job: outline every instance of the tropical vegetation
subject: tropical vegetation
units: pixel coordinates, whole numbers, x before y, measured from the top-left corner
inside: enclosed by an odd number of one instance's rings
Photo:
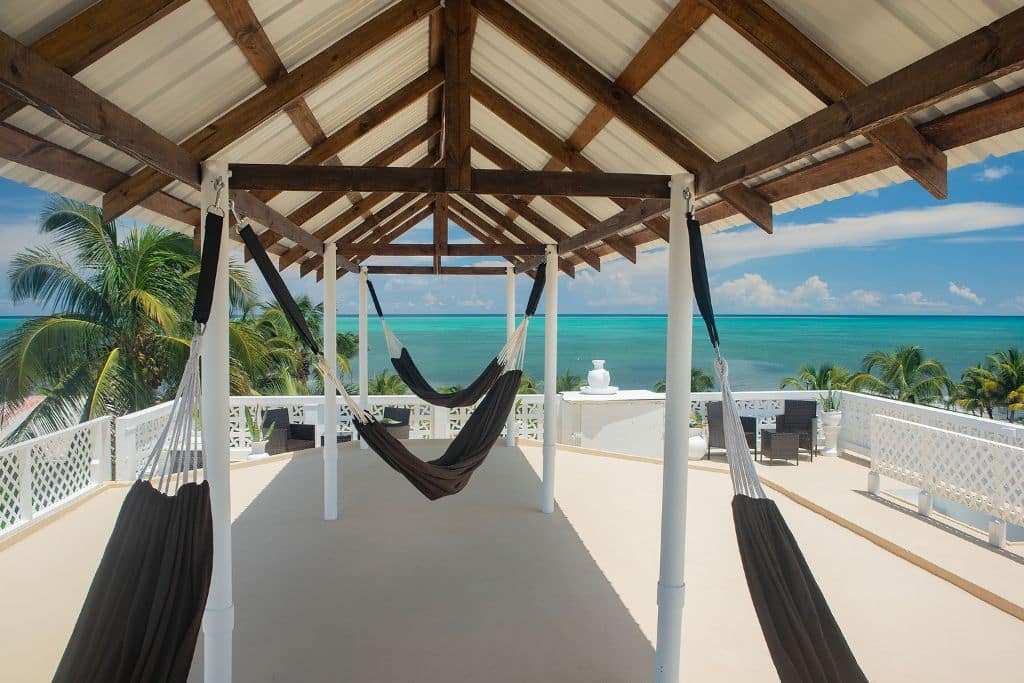
[[[53,237],[53,245],[25,249],[13,258],[8,274],[12,301],[31,301],[55,313],[27,321],[0,343],[0,400],[7,411],[19,408],[30,395],[43,397],[7,439],[13,441],[47,432],[102,415],[138,411],[173,396],[194,330],[190,317],[198,276],[198,255],[189,236],[150,225],[120,231],[114,222],[103,222],[101,210],[86,203],[56,196],[49,198],[40,216],[40,231]],[[234,318],[230,324],[230,373],[232,393],[309,393],[321,380],[311,371],[312,359],[301,347],[277,306],[257,301],[251,276],[241,264],[231,262],[229,293]],[[320,330],[323,311],[306,300],[300,302],[312,330]],[[339,335],[339,356],[344,370],[356,343],[353,335]]]
[[[796,375],[784,378],[780,384],[780,389],[793,388],[804,390],[839,390],[846,387],[851,377],[850,371],[832,363],[823,363],[817,366],[810,364],[802,365]]]
[[[709,391],[714,388],[714,379],[711,374],[701,368],[691,367],[691,385],[690,390],[693,392],[700,392]],[[654,392],[664,393],[666,390],[666,380],[663,379],[656,382],[653,387]]]

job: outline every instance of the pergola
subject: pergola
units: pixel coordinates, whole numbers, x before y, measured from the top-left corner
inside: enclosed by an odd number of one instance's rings
[[[366,279],[368,274],[507,275],[511,313],[513,275],[547,267],[543,511],[554,509],[556,277],[665,244],[670,246],[668,382],[656,680],[677,681],[681,621],[691,318],[689,254],[683,217],[691,209],[709,231],[751,222],[771,234],[773,214],[910,178],[938,199],[947,196],[947,168],[1024,148],[1024,11],[1018,2],[906,0],[894,8],[875,0],[826,4],[807,0],[599,0],[556,3],[539,0],[370,0],[363,2],[259,0],[7,0],[0,10],[0,156],[9,161],[0,171],[11,179],[101,204],[107,220],[129,214],[199,236],[201,217],[225,186],[238,212],[261,229],[260,241],[285,269],[324,279],[325,311],[335,309],[335,278],[360,273],[360,395],[366,401]],[[227,443],[227,297],[220,288],[207,335],[207,374],[204,384],[204,445],[223,445],[223,459],[206,462],[214,498],[216,565],[205,620],[207,681],[230,680],[232,613]],[[328,418],[325,453],[325,519],[339,517],[337,453]],[[434,224],[431,244],[407,244],[398,239],[427,218]],[[372,265],[375,256],[429,256],[432,265]],[[508,267],[445,265],[445,258],[500,257]],[[479,243],[450,243],[452,223]],[[332,363],[334,324],[324,326],[328,362]],[[335,395],[327,392],[326,415],[336,410]]]

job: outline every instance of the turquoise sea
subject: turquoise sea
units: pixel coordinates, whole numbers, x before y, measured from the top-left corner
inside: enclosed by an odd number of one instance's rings
[[[951,376],[957,379],[964,368],[976,364],[994,350],[1013,346],[1024,347],[1024,317],[888,316],[720,316],[719,325],[724,352],[730,361],[732,381],[736,389],[775,389],[783,377],[795,373],[802,363],[836,362],[855,369],[866,352],[876,349],[891,349],[900,344],[921,344],[927,353],[943,362]],[[563,315],[559,317],[559,367],[585,377],[592,358],[605,359],[614,384],[624,388],[649,388],[664,375],[666,318],[662,316],[595,315]],[[468,383],[504,344],[505,316],[390,316],[392,329],[409,348],[420,367],[434,385]],[[531,325],[525,369],[539,378],[543,373],[543,316],[538,316]],[[369,323],[371,374],[390,367],[380,323],[372,316]],[[695,364],[711,371],[711,355],[702,321],[694,319]],[[338,331],[357,332],[357,319],[352,316],[338,316]],[[0,318],[0,336],[17,326],[25,318]]]

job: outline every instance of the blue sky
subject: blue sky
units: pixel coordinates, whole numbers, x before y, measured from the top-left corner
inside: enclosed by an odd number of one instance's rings
[[[716,307],[720,313],[791,314],[951,314],[1024,315],[1024,152],[950,171],[948,200],[938,202],[915,183],[907,182],[776,216],[776,233],[770,237],[749,225],[706,238]],[[667,256],[664,249],[641,254],[635,266],[621,259],[604,265],[601,273],[581,269],[575,280],[561,279],[559,311],[567,313],[664,313]],[[504,306],[504,281],[494,277],[392,277],[377,277],[377,287],[391,313],[501,313]],[[36,233],[37,217],[46,194],[0,178],[0,315],[26,315],[42,312],[30,302],[11,305],[6,274],[12,256],[20,250],[47,241]],[[339,281],[338,298],[342,314],[355,311],[356,278],[347,277]],[[320,288],[311,277],[301,280],[293,273],[285,278],[294,289],[320,299]],[[430,242],[429,221],[406,234],[402,242]],[[451,241],[473,241],[455,226],[451,226]],[[453,264],[482,263],[480,259],[450,259]],[[521,278],[518,297],[524,298],[529,284]]]

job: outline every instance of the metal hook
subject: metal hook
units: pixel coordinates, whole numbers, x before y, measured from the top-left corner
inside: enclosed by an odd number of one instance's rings
[[[691,216],[693,212],[693,194],[688,186],[683,189],[682,195],[685,200],[686,204],[686,213]]]
[[[216,208],[224,215],[224,211],[220,204],[221,200],[221,196],[224,186],[224,182],[221,176],[217,176],[213,181],[213,187],[215,194],[215,198],[211,208]]]
[[[238,213],[237,206],[234,200],[229,199],[229,207],[231,214],[235,217],[236,225],[240,226],[243,222],[243,217]]]

